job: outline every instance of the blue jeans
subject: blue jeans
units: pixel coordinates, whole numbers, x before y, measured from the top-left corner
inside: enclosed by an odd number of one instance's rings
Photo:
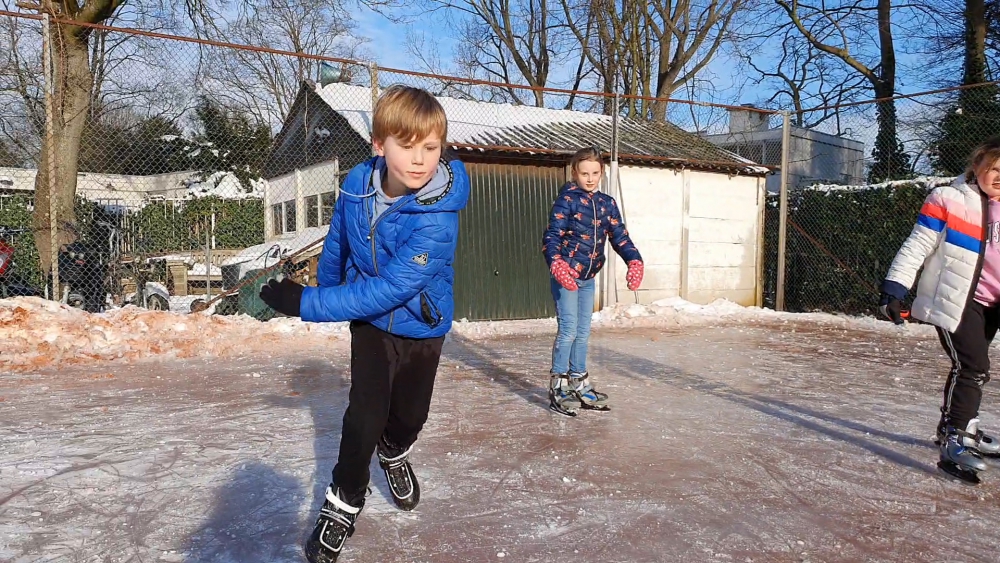
[[[586,362],[595,294],[595,279],[577,280],[578,291],[570,291],[561,286],[554,278],[550,278],[551,290],[555,301],[558,326],[557,336],[554,342],[551,372],[556,374],[575,373],[583,373],[587,371]]]

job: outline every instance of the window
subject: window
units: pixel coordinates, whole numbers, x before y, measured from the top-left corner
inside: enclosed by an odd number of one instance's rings
[[[296,202],[294,201],[289,201],[283,202],[284,208],[284,217],[285,219],[284,232],[294,232],[297,230],[296,215]]]
[[[272,205],[272,218],[274,235],[278,235],[284,233],[283,218],[283,208],[281,203]]]
[[[296,231],[296,206],[295,201],[287,201],[272,205],[272,211],[273,229],[275,235]]]
[[[319,199],[321,198],[317,195],[305,197],[305,204],[307,217],[306,218],[306,227],[318,227],[320,224]]]
[[[326,225],[330,224],[334,210],[335,204],[335,192],[329,192],[321,194],[321,225]]]

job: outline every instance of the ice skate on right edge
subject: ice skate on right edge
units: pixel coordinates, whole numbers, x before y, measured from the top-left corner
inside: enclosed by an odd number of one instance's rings
[[[980,454],[990,457],[1000,457],[1000,442],[990,434],[987,434],[979,428],[979,418],[974,418],[970,420],[964,433],[960,432],[962,436],[962,444],[967,447],[977,450]],[[939,424],[936,433],[935,444],[940,446],[944,440],[947,423],[943,416],[942,420]]]
[[[314,530],[304,546],[304,552],[309,563],[334,563],[340,555],[345,542],[355,531],[355,522],[364,507],[365,501],[364,495],[359,501],[355,501],[357,505],[350,504],[337,487],[332,485],[326,489],[325,501],[320,511]]]
[[[562,374],[550,373],[549,400],[550,401],[549,408],[554,412],[567,416],[573,417],[577,416],[580,406],[580,402],[573,390],[571,386],[568,374]]]
[[[978,450],[964,445],[965,432],[950,426],[946,428],[944,439],[940,447],[940,460],[937,465],[939,469],[949,477],[957,479],[966,484],[977,485],[981,482],[978,473],[985,470],[987,466]]]
[[[599,411],[609,411],[610,407],[608,404],[608,395],[597,391],[590,382],[588,372],[577,373],[575,372],[570,372],[569,377],[571,387],[583,409]]]

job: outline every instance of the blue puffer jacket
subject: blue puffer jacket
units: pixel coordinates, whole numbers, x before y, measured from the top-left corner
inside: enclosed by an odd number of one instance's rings
[[[374,184],[384,169],[381,158],[372,158],[351,170],[344,183],[318,265],[318,287],[305,287],[300,304],[302,320],[315,322],[357,320],[365,321],[395,335],[413,338],[427,338],[443,336],[450,330],[454,313],[453,290],[454,276],[453,263],[458,236],[459,212],[467,203],[470,190],[469,179],[463,164],[459,160],[442,161],[434,178],[418,192],[403,196],[375,219],[373,228]]]
[[[606,238],[610,237],[613,247],[626,263],[642,258],[629,236],[614,198],[599,191],[589,193],[570,182],[563,186],[553,205],[548,226],[543,235],[543,249],[546,261],[550,266],[555,256],[560,256],[578,273],[581,280],[591,279],[597,275],[606,262],[604,251]]]

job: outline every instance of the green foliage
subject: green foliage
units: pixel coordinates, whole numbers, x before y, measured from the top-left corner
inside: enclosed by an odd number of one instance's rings
[[[928,192],[928,187],[917,182],[891,187],[873,187],[857,190],[824,191],[808,189],[790,193],[786,248],[785,293],[785,309],[793,312],[820,311],[853,314],[872,314],[876,312],[880,285],[901,244],[911,231],[922,203]],[[777,267],[778,197],[769,195],[766,209],[765,240],[765,306],[774,307]]]
[[[16,273],[28,283],[36,287],[42,287],[43,277],[39,270],[39,258],[32,230],[33,221],[32,212],[29,207],[30,198],[23,196],[0,198],[0,226],[12,228],[23,228],[27,231],[7,240],[15,249],[14,259],[16,263]]]
[[[890,100],[878,103],[876,107],[878,129],[872,154],[873,162],[868,174],[868,180],[872,183],[894,180],[908,179],[913,177],[910,155],[906,153],[903,145],[899,139],[897,131],[898,120],[894,102]]]
[[[152,175],[185,170],[190,166],[181,152],[181,147],[171,139],[180,138],[181,130],[166,118],[153,117],[146,119],[138,119],[131,122],[117,123],[110,119],[89,121],[86,126],[80,148],[80,172],[88,172],[127,175]]]
[[[136,214],[134,222],[143,251],[150,254],[200,249],[204,247],[206,229],[211,227],[211,215],[215,212],[215,239],[217,248],[242,248],[262,243],[264,239],[264,220],[263,201],[258,199],[228,200],[213,196],[186,201],[183,205],[177,205],[173,202],[152,203]]]
[[[271,141],[270,128],[265,124],[254,123],[246,114],[224,107],[203,96],[196,107],[196,114],[203,131],[194,140],[196,144],[186,150],[193,164],[191,168],[200,171],[207,176],[219,171],[232,172],[240,181],[244,188],[249,191],[252,179],[260,178],[270,149]]]
[[[1000,134],[1000,89],[995,85],[973,88],[960,91],[957,101],[948,108],[938,128],[936,137],[932,142],[932,162],[937,170],[944,173],[957,176],[965,170],[970,155],[977,146],[991,137]]]

